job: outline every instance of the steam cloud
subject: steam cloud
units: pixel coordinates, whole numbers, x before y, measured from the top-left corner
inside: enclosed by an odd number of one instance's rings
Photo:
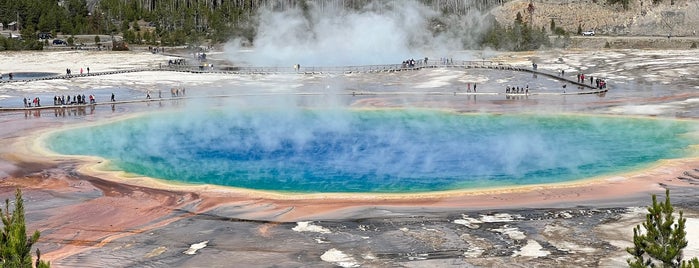
[[[298,8],[282,11],[264,9],[259,12],[257,33],[254,38],[252,50],[244,50],[240,38],[229,42],[226,48],[229,59],[235,63],[243,62],[256,66],[277,66],[290,67],[295,64],[303,66],[342,66],[399,63],[408,58],[422,59],[427,56],[436,57],[448,57],[450,52],[461,50],[466,46],[472,46],[485,28],[486,15],[474,10],[463,16],[445,16],[430,8],[415,1],[373,1],[357,11],[340,8],[321,9],[312,2],[306,12]]]

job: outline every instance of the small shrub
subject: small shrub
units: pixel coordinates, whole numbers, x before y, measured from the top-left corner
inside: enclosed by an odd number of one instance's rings
[[[3,225],[2,232],[0,236],[0,267],[26,267],[31,268],[34,263],[37,268],[48,268],[50,264],[40,260],[40,252],[37,248],[37,256],[36,263],[32,262],[31,248],[38,240],[40,236],[39,231],[35,231],[32,236],[27,236],[26,231],[25,219],[23,202],[21,189],[16,189],[14,209],[11,213],[10,208],[9,199],[6,199],[6,203],[5,210],[0,209],[0,216]]]
[[[669,190],[666,190],[666,197],[664,202],[657,202],[656,195],[652,195],[652,204],[648,208],[648,213],[646,216],[646,221],[641,225],[637,225],[634,229],[634,235],[633,239],[634,247],[627,248],[627,252],[634,257],[626,260],[629,266],[637,268],[646,267],[698,267],[694,265],[699,263],[696,257],[689,261],[682,260],[683,256],[683,250],[687,245],[685,226],[686,220],[683,216],[683,212],[679,210],[679,218],[675,222],[674,209],[670,201]]]

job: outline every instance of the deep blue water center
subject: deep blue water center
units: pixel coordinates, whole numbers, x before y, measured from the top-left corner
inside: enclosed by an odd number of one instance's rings
[[[685,133],[691,132],[690,122],[616,117],[468,114],[429,110],[393,109],[377,110],[250,109],[246,110],[216,110],[157,113],[101,125],[55,132],[48,140],[48,147],[59,153],[73,155],[96,155],[112,161],[112,168],[151,177],[187,183],[221,185],[264,190],[307,193],[326,192],[372,192],[395,193],[434,191],[561,182],[630,170],[661,159],[683,157],[689,152],[688,146],[697,142]]]

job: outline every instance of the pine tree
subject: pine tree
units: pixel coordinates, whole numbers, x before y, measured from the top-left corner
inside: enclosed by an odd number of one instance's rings
[[[679,211],[679,217],[675,223],[674,210],[670,201],[669,190],[666,190],[666,198],[664,202],[657,203],[656,195],[652,195],[652,203],[648,210],[645,221],[642,225],[645,231],[644,233],[639,224],[634,228],[633,247],[625,249],[634,257],[626,260],[630,267],[681,267],[685,268],[695,267],[699,267],[699,260],[695,258],[689,261],[683,261],[682,251],[687,245],[685,226],[686,220],[683,216],[683,212]]]
[[[9,199],[6,199],[6,205],[4,213],[0,208],[0,217],[4,226],[0,238],[0,267],[25,267],[32,268],[32,263],[31,248],[38,240],[40,236],[39,231],[35,231],[32,236],[27,237],[26,230],[23,201],[21,190],[18,188],[15,195],[15,204],[14,211],[10,214],[9,203]],[[40,268],[49,267],[49,263],[40,260],[40,253],[37,248],[37,254],[36,267]]]

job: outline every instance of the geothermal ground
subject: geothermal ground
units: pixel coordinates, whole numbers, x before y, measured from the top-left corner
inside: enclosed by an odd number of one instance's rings
[[[529,73],[497,70],[441,68],[389,73],[242,75],[156,71],[0,84],[0,107],[22,108],[22,98],[40,97],[44,106],[51,105],[53,95],[96,95],[98,103],[106,102],[113,92],[118,101],[140,101],[80,108],[7,111],[0,113],[2,145],[0,149],[0,197],[11,199],[17,186],[23,189],[29,230],[39,229],[43,234],[37,246],[54,267],[268,267],[331,266],[354,267],[459,267],[520,265],[525,267],[552,266],[584,267],[595,266],[625,266],[625,248],[631,245],[633,227],[641,223],[652,193],[661,195],[670,188],[673,204],[686,214],[689,245],[685,251],[685,258],[699,256],[699,190],[691,176],[698,176],[699,161],[696,157],[660,162],[645,169],[572,184],[468,192],[409,195],[284,195],[210,186],[181,185],[98,169],[99,159],[84,159],[48,154],[38,143],[41,134],[50,130],[108,121],[137,114],[175,109],[195,109],[204,105],[379,108],[390,107],[422,107],[467,112],[511,113],[576,113],[697,120],[699,116],[699,63],[695,51],[647,51],[643,50],[559,51],[493,54],[488,58],[528,69],[534,61],[540,69],[556,73],[562,70],[573,80],[577,72],[607,79],[611,90],[603,95],[560,95],[581,90],[562,81]],[[89,66],[92,72],[163,66],[173,57],[139,51],[124,53],[70,51],[62,52],[29,52],[1,54],[0,72],[49,72],[61,74],[69,67],[75,73]],[[502,94],[507,86],[529,87],[532,95],[511,97]],[[188,97],[175,100],[169,94],[171,87],[186,87]],[[475,52],[454,53],[454,60],[470,60]],[[467,83],[478,83],[478,94],[466,94]],[[155,100],[142,103],[148,91]],[[209,53],[215,60],[222,54]]]

